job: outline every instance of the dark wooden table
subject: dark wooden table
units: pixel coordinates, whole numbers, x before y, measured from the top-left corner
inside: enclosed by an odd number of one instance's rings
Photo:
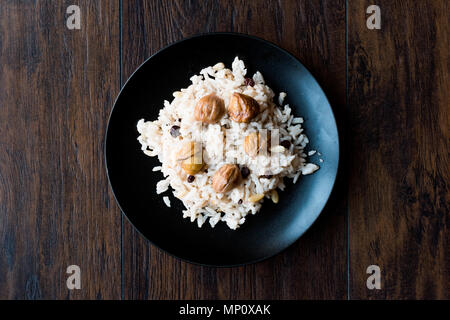
[[[0,1],[0,298],[13,299],[392,299],[450,299],[449,222],[449,36],[449,1],[332,0],[328,1],[265,0],[245,1],[106,1]],[[146,58],[171,42],[196,34],[214,31],[232,31],[255,35],[273,42],[293,53],[312,71],[328,95],[338,119],[343,145],[342,169],[332,199],[318,220],[304,236],[286,251],[264,262],[237,268],[211,268],[184,263],[152,246],[139,235],[121,214],[114,200],[106,177],[103,149],[107,119],[119,90],[129,76]],[[80,266],[82,289],[69,291],[66,286],[66,267],[73,264]],[[381,30],[368,30],[366,8],[372,4],[381,6]],[[75,3],[81,8],[81,30],[68,30],[66,8]],[[381,290],[369,290],[366,285],[368,265],[378,265],[381,270]]]

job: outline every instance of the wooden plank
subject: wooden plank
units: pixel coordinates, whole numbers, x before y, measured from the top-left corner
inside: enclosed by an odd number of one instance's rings
[[[71,299],[120,298],[120,213],[113,201],[106,177],[103,156],[103,142],[108,116],[119,87],[119,2],[76,1],[81,10],[81,30],[69,30],[66,26],[66,8],[73,3],[69,1],[1,1],[0,6],[0,201],[0,299]],[[73,264],[81,267],[81,290],[68,290],[66,286],[66,267]]]
[[[350,297],[356,299],[449,299],[449,284],[450,264],[448,255],[449,241],[449,138],[449,50],[448,1],[394,1],[380,0],[375,3],[381,8],[381,30],[367,30],[365,9],[373,3],[369,1],[349,1],[349,105],[351,116],[352,160],[350,164],[349,220],[350,236]],[[368,290],[366,286],[366,268],[370,265],[378,265],[381,269],[381,290]]]
[[[150,299],[279,299],[311,299],[316,298],[345,299],[347,295],[346,243],[346,203],[345,188],[340,187],[332,202],[312,229],[290,248],[281,254],[264,262],[244,267],[220,269],[192,265],[178,260],[150,245],[139,235],[128,222],[124,221],[124,298],[129,299],[143,298]],[[199,33],[218,31],[232,31],[252,34],[274,42],[296,55],[315,74],[329,96],[338,116],[344,111],[345,99],[345,1],[339,1],[225,1],[161,1],[123,1],[123,80],[127,79],[139,64],[159,49],[172,42]]]

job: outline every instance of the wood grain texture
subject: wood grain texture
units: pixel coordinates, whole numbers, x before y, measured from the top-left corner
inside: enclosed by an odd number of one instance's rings
[[[380,0],[375,3],[381,7],[382,21],[381,30],[367,30],[365,9],[373,2],[367,1],[349,1],[349,44],[348,48],[349,68],[349,105],[351,117],[351,147],[349,207],[350,227],[350,297],[357,299],[449,299],[450,286],[449,235],[449,133],[449,38],[450,30],[448,22],[449,1],[394,1]],[[382,289],[370,291],[366,287],[366,267],[372,264],[380,265],[382,273]]]
[[[212,268],[186,264],[150,245],[135,231],[128,221],[124,221],[123,245],[124,267],[124,299],[315,299],[343,299],[347,298],[346,241],[346,200],[345,187],[338,189],[330,204],[312,228],[297,242],[283,253],[264,262],[239,268]],[[123,74],[122,81],[126,80],[137,67],[149,56],[170,43],[195,34],[217,31],[234,31],[258,36],[273,42],[293,53],[313,72],[329,97],[338,117],[344,112],[345,98],[345,1],[339,1],[230,1],[123,1]]]
[[[81,30],[70,31],[66,27],[66,9],[73,1],[0,1],[0,245],[0,299],[73,299],[120,298],[120,213],[113,201],[108,185],[103,161],[103,143],[107,119],[119,87],[119,5],[117,1],[76,1],[81,10]],[[73,263],[81,267],[81,290],[68,290],[66,286],[66,268]]]
[[[373,3],[367,0],[348,1],[348,20],[346,25],[345,1],[273,0],[209,0],[205,1],[171,0],[123,1],[120,11],[120,1],[76,1],[81,8],[82,30],[72,32],[65,27],[66,9],[72,1],[5,1],[0,4],[0,299],[165,299],[421,299],[450,299],[449,220],[449,47],[448,1],[377,0],[382,12],[382,30],[366,29],[366,8]],[[103,146],[107,120],[119,87],[146,58],[168,44],[192,35],[214,31],[234,31],[258,36],[273,42],[297,56],[312,72],[327,93],[338,120],[341,135],[345,136],[343,167],[331,200],[317,222],[299,241],[282,253],[264,262],[239,268],[209,268],[181,262],[147,243],[120,214],[107,182],[103,158]],[[82,290],[69,291],[66,287],[66,267],[71,264],[80,265],[82,272]],[[382,272],[382,291],[366,289],[366,267],[372,264],[380,265]],[[350,252],[349,280],[347,276],[347,240]],[[348,31],[348,57],[345,44],[345,27]]]

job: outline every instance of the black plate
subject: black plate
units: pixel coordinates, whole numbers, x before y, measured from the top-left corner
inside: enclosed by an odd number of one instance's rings
[[[192,37],[168,46],[152,56],[135,71],[119,94],[109,120],[105,147],[108,176],[116,199],[122,211],[141,234],[158,247],[179,258],[195,263],[219,266],[241,265],[262,260],[280,252],[298,239],[314,222],[324,207],[329,197],[337,174],[339,153],[338,133],[332,110],[324,93],[314,78],[298,60],[287,52],[264,40],[240,34],[218,33]],[[266,200],[260,212],[256,215],[248,217],[246,223],[237,230],[231,230],[221,221],[212,229],[207,222],[202,228],[182,217],[183,204],[171,195],[172,209],[165,206],[161,196],[155,193],[155,185],[162,178],[162,174],[151,170],[159,161],[144,155],[137,140],[136,124],[139,119],[156,120],[164,99],[171,101],[173,92],[190,85],[189,78],[203,68],[221,61],[229,67],[236,56],[244,60],[249,76],[258,70],[264,75],[267,84],[278,94],[281,90],[288,94],[287,99],[295,115],[305,117],[304,128],[310,140],[309,149],[320,150],[324,163],[319,163],[319,156],[313,156],[312,161],[320,165],[321,169],[312,175],[301,177],[295,186],[289,183],[286,192],[280,192],[280,200],[277,206]]]

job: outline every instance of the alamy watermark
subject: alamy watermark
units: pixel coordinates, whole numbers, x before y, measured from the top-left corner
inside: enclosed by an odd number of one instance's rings
[[[68,289],[70,290],[77,289],[81,289],[81,271],[79,266],[77,265],[71,265],[67,267],[66,272],[66,273],[71,275],[67,278],[66,284]]]
[[[377,29],[381,29],[381,11],[379,6],[377,5],[371,5],[366,9],[366,13],[371,15],[367,18],[366,23],[366,25],[369,30]]]
[[[75,30],[73,29],[80,30],[81,28],[81,14],[80,7],[77,5],[71,5],[67,7],[66,12],[69,16],[68,16],[66,21],[66,25],[69,30]]]
[[[377,265],[371,265],[367,267],[366,272],[366,273],[371,275],[367,278],[366,285],[369,290],[380,289],[381,289],[381,270],[379,266]]]

